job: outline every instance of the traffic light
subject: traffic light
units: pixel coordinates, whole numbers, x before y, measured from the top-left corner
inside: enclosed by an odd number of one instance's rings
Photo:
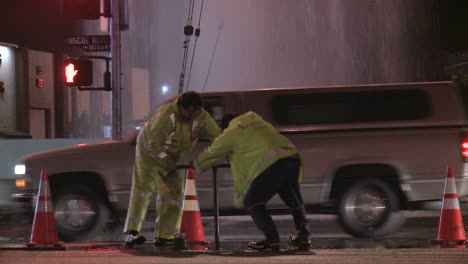
[[[72,19],[87,19],[94,20],[99,19],[101,14],[100,9],[101,0],[61,0],[62,6],[62,17]]]
[[[93,65],[92,61],[83,59],[69,59],[65,61],[64,65],[65,81],[65,86],[88,86],[92,85],[93,81]]]

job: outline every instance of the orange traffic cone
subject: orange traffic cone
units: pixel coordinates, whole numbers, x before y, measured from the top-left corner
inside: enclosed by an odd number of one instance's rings
[[[58,237],[50,194],[50,190],[48,182],[48,175],[46,170],[41,170],[41,179],[39,184],[37,200],[31,235],[30,242],[25,244],[29,247],[46,247],[46,248],[51,246],[58,249],[63,247],[61,242],[59,242]]]
[[[467,242],[465,234],[464,226],[457,193],[455,181],[452,168],[448,166],[447,172],[441,211],[439,225],[438,235],[437,239],[431,241],[433,244],[445,248],[449,247],[454,248],[464,248]]]
[[[187,173],[187,177],[184,202],[182,219],[181,228],[181,233],[185,233],[187,239],[190,245],[192,250],[204,250],[206,242],[201,217],[196,189],[194,173],[193,169],[188,169]]]

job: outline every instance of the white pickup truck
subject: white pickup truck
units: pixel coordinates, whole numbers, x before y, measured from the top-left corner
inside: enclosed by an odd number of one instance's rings
[[[72,138],[36,139],[32,139],[31,135],[22,133],[11,129],[0,128],[0,212],[9,212],[14,211],[15,206],[11,198],[12,192],[15,192],[15,185],[16,177],[14,167],[19,159],[29,154],[50,149],[55,149],[67,146],[71,146],[79,143],[101,141],[105,139],[101,138]]]
[[[363,237],[382,236],[394,230],[403,222],[401,211],[423,208],[439,209],[444,187],[446,167],[453,167],[459,198],[463,201],[468,195],[468,129],[467,124],[468,94],[467,89],[449,82],[433,82],[429,83],[416,83],[269,89],[242,91],[210,92],[202,94],[205,109],[218,121],[224,113],[255,111],[291,140],[301,154],[304,161],[304,180],[301,186],[301,191],[306,207],[324,207],[335,213],[345,230],[354,235]],[[17,179],[24,187],[19,190],[16,197],[28,202],[29,210],[35,198],[41,169],[46,169],[48,173],[57,226],[61,239],[66,241],[88,239],[99,234],[116,213],[127,210],[134,158],[136,131],[121,141],[107,141],[47,151],[26,156],[18,166],[25,169]],[[230,168],[218,170],[218,183],[220,212],[235,209]],[[201,210],[213,209],[211,172],[196,176],[198,196]],[[268,203],[271,208],[281,208],[285,205],[277,197]],[[198,152],[209,143],[200,141],[193,153]]]

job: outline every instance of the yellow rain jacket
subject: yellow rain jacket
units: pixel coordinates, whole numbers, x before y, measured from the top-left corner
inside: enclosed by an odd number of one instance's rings
[[[208,112],[203,109],[200,115],[191,123],[183,122],[180,116],[176,100],[159,108],[150,118],[138,136],[137,141],[135,161],[133,171],[133,181],[128,212],[124,229],[140,231],[152,196],[156,192],[158,196],[158,201],[156,205],[157,217],[154,230],[154,236],[169,239],[174,238],[174,233],[179,233],[182,213],[183,195],[185,179],[184,171],[180,170],[175,173],[168,173],[163,166],[163,157],[170,156],[176,160],[178,164],[182,164],[188,154],[196,143],[201,132],[204,131],[212,140],[222,132]]]
[[[154,161],[146,161],[151,162],[155,161],[162,166],[162,159],[168,155],[176,159],[178,164],[182,163],[186,156],[197,142],[200,134],[203,129],[208,136],[212,140],[222,132],[219,127],[206,110],[202,109],[201,114],[191,124],[183,122],[180,118],[177,105],[177,100],[158,109],[148,121],[141,132],[143,138],[138,140],[139,146],[144,148]]]
[[[235,200],[237,205],[241,205],[251,182],[268,167],[278,160],[284,158],[294,156],[301,157],[291,142],[277,131],[272,125],[265,121],[257,114],[253,112],[247,112],[233,119],[221,135],[215,139],[211,146],[204,150],[194,161],[194,166],[197,173],[201,173],[214,165],[223,157],[227,157],[231,165],[234,184]],[[301,180],[303,169],[301,164]]]

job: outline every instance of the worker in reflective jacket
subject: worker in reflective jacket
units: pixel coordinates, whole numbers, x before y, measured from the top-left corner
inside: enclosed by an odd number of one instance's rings
[[[235,197],[237,204],[243,203],[256,225],[265,235],[265,240],[250,242],[247,247],[258,250],[268,249],[279,250],[280,242],[278,231],[270,215],[267,211],[266,203],[277,193],[288,207],[292,209],[295,226],[298,231],[297,235],[290,237],[290,242],[300,248],[309,248],[311,244],[309,226],[306,216],[301,195],[299,189],[299,183],[302,177],[302,164],[300,155],[290,141],[282,135],[271,125],[254,112],[248,112],[238,116],[226,116],[223,121],[222,127],[227,127],[219,137],[192,162],[198,174],[215,165],[221,159],[225,156],[229,160],[233,176]]]
[[[176,164],[182,164],[188,154],[196,143],[202,130],[212,140],[220,134],[221,130],[208,112],[203,109],[200,95],[192,91],[183,94],[173,102],[161,106],[149,119],[137,137],[137,141],[129,206],[124,231],[128,235],[125,242],[127,247],[132,247],[137,244],[143,244],[146,238],[140,234],[142,223],[146,216],[147,208],[154,193],[157,192],[156,212],[157,216],[154,231],[155,239],[154,244],[159,247],[171,245],[175,233],[179,232],[181,221],[184,194],[185,178],[183,171],[176,172]]]

